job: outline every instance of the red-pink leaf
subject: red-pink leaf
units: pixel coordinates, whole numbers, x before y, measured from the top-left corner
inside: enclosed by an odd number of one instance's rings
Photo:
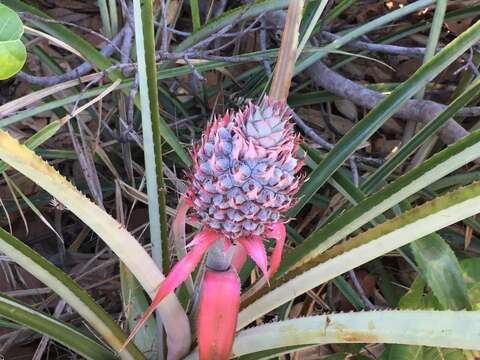
[[[185,247],[185,231],[186,215],[191,205],[190,201],[186,198],[182,197],[179,202],[177,209],[176,214],[173,220],[171,230],[171,235],[172,239],[175,244],[183,244]]]
[[[265,248],[263,242],[263,238],[257,236],[253,236],[248,238],[239,238],[238,241],[245,249],[249,255],[261,270],[266,277],[268,273],[267,268],[267,257]]]
[[[160,285],[151,304],[134,327],[126,341],[122,346],[122,349],[132,340],[138,331],[143,325],[148,318],[154,311],[158,305],[164,298],[184,281],[185,281],[195,268],[210,245],[221,237],[221,234],[209,229],[205,229],[198,233],[192,241],[195,245],[190,252],[177,262],[163,282]]]
[[[270,268],[268,274],[268,278],[270,277],[277,271],[280,264],[286,237],[286,229],[284,223],[277,223],[270,226],[270,229],[266,233],[266,237],[273,238],[275,239],[276,243],[270,259]]]
[[[236,270],[238,272],[240,271],[246,261],[247,253],[245,249],[242,245],[236,245],[234,248],[233,254],[231,262],[232,265]]]

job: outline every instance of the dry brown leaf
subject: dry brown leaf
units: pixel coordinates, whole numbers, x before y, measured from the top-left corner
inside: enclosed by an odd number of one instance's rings
[[[356,18],[359,23],[363,23],[369,21],[372,17],[376,17],[384,13],[386,9],[383,1],[374,1],[366,3],[364,1],[361,6],[355,7],[357,11]],[[389,0],[393,3],[395,1]]]
[[[471,226],[467,225],[465,230],[464,243],[464,249],[468,249],[470,245],[473,235],[473,229]]]
[[[344,117],[337,115],[333,114],[329,116],[330,118],[331,123],[330,123],[336,131],[342,135],[346,134],[353,126],[354,122]]]
[[[365,69],[358,65],[351,62],[342,66],[342,70],[347,74],[349,79],[353,80],[357,79],[360,80],[364,80],[366,75]]]
[[[334,101],[335,106],[338,111],[348,119],[353,120],[355,120],[354,121],[358,119],[358,113],[357,108],[355,104],[349,100],[345,99],[339,99]]]
[[[385,122],[382,126],[381,129],[387,133],[394,134],[402,134],[404,130],[403,122],[401,126],[400,124],[396,119],[392,118],[391,118]]]
[[[392,79],[392,70],[382,66],[366,65],[365,72],[366,75],[373,80],[374,83],[379,83],[390,82]]]
[[[80,10],[86,12],[94,12],[98,11],[98,9],[97,2],[82,1],[76,0],[52,0],[56,7],[69,9],[72,10]]]
[[[395,80],[401,82],[407,80],[414,72],[418,70],[422,63],[422,59],[420,58],[413,58],[399,64],[396,70],[397,70],[394,74]]]
[[[411,39],[415,41],[418,45],[418,46],[422,46],[425,47],[428,42],[428,36],[421,34],[414,34],[410,36]]]
[[[182,2],[178,0],[171,0],[168,2],[167,9],[167,22],[170,26],[176,20],[177,14],[181,9],[180,10],[181,4]]]
[[[467,18],[465,19],[458,19],[447,21],[445,21],[445,25],[449,31],[455,35],[458,35],[465,31],[468,27],[470,27],[474,19],[475,18]]]
[[[374,151],[381,157],[386,157],[398,150],[401,144],[401,140],[387,140],[384,136],[380,136],[375,139],[373,143],[374,147]]]

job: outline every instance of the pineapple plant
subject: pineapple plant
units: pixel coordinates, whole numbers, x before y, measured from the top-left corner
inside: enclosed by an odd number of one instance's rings
[[[284,100],[273,100],[266,96],[259,105],[249,103],[243,110],[217,118],[206,128],[200,144],[193,149],[194,167],[189,175],[190,185],[182,200],[194,209],[193,217],[203,225],[203,229],[197,234],[189,245],[191,251],[176,264],[160,287],[151,305],[132,331],[126,344],[132,339],[148,317],[155,309],[159,302],[185,280],[195,268],[208,248],[217,241],[223,241],[226,252],[233,243],[242,246],[267,278],[279,267],[286,234],[284,223],[287,219],[281,215],[294,204],[294,196],[302,182],[302,177],[298,175],[304,159],[297,155],[298,139],[293,130],[293,124],[289,122],[291,112]],[[267,238],[273,238],[277,241],[271,257],[270,269],[267,269],[267,256],[263,241]],[[236,275],[225,277],[237,284],[239,298],[240,286]],[[225,269],[208,269],[212,271],[231,271],[229,267]],[[222,282],[223,277],[207,276],[216,280]],[[219,307],[211,308],[211,315],[217,312]],[[233,323],[231,332],[232,336],[235,327]],[[177,216],[186,216],[183,211]],[[203,314],[205,310],[201,308],[199,313]]]
[[[258,266],[267,280],[279,267],[286,236],[285,223],[288,219],[281,215],[294,205],[294,196],[303,181],[299,173],[304,159],[298,155],[299,138],[295,134],[290,120],[291,111],[286,102],[293,69],[303,2],[291,1],[289,7],[289,15],[294,21],[285,30],[270,93],[257,104],[250,102],[241,110],[216,117],[206,128],[198,145],[192,149],[193,169],[188,175],[189,186],[181,201],[174,224],[185,223],[188,207],[193,209],[192,219],[202,224],[202,229],[188,245],[190,251],[176,263],[160,286],[151,304],[134,327],[124,345],[128,344],[163,299],[189,277],[209,248],[216,247],[209,254],[201,291],[198,321],[198,338],[200,359],[229,359],[235,331],[240,301],[240,282],[236,272],[243,264],[245,251]],[[276,240],[268,268],[264,240],[269,238]]]

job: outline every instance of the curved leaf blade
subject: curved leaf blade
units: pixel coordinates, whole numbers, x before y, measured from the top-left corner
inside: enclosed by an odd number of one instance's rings
[[[113,348],[119,349],[126,337],[123,332],[105,310],[96,304],[95,300],[90,297],[88,293],[73,281],[70,277],[41,256],[28,246],[0,227],[0,251],[8,256],[38,279],[48,286],[62,298],[86,320],[103,338]],[[122,355],[122,359],[144,359],[141,354],[135,346],[130,346]]]
[[[382,343],[420,345],[448,348],[456,348],[480,350],[480,311],[444,311],[405,310],[401,311],[379,311],[333,314],[276,322],[242,331],[236,337],[232,351],[235,357],[272,349],[282,350],[286,347],[314,345],[337,343]],[[196,358],[196,354],[191,354],[187,359],[191,360]]]
[[[117,357],[110,351],[82,333],[69,325],[38,311],[31,307],[1,293],[0,294],[0,315],[5,318],[14,321],[51,338],[65,346],[69,349],[90,360],[113,360]]]
[[[375,218],[413,194],[477,157],[480,152],[480,130],[473,133],[438,153],[417,167],[388,185],[381,190],[360,202],[321,228],[316,230],[301,244],[284,257],[284,260],[277,274],[279,275],[297,266],[308,259],[321,253]]]
[[[157,288],[164,278],[152,259],[145,250],[131,234],[120,224],[76,189],[70,182],[59,174],[56,170],[28,148],[20,144],[5,131],[0,130],[0,158],[14,168],[22,173],[43,188],[63,204],[103,239],[106,243],[126,265],[139,281],[150,297],[154,296]],[[158,307],[164,325],[166,329],[168,341],[185,341],[190,338],[190,327],[186,314],[174,294],[169,294]]]
[[[253,296],[240,314],[238,328],[243,327],[265,313],[272,310],[295,297],[341,274],[411,242],[447,226],[476,214],[480,212],[480,181],[456,190],[402,214],[346,241],[312,258],[302,266],[273,281],[269,290],[265,288],[256,294],[257,300]]]
[[[436,76],[457,58],[480,39],[480,21],[478,21],[450,43],[429,61],[423,65],[406,81],[400,85],[374,108],[344,136],[340,140],[319,165],[310,175],[310,180],[305,183],[298,193],[299,201],[288,213],[289,217],[294,217],[329,178],[355,150],[359,145],[367,139],[406,101],[427,83]]]

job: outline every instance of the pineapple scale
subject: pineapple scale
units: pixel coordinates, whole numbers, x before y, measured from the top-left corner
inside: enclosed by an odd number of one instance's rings
[[[231,116],[228,112],[223,118],[216,118],[207,128],[202,137],[201,143],[193,149],[194,166],[191,176],[191,183],[187,195],[191,200],[201,223],[224,234],[228,238],[232,239],[264,234],[265,227],[283,220],[281,214],[292,206],[293,196],[298,190],[300,181],[296,174],[303,164],[303,159],[296,158],[298,142],[293,132],[293,125],[289,122],[290,112],[287,106],[282,102],[275,102],[265,98],[260,105],[248,104],[245,109]]]

